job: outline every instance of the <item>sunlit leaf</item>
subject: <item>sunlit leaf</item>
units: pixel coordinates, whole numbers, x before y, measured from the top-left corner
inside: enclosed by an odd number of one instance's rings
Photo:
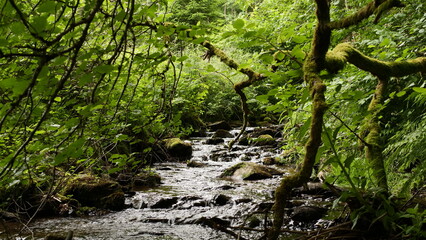
[[[242,29],[244,27],[245,23],[246,22],[242,19],[236,19],[233,23],[233,27],[236,29]]]

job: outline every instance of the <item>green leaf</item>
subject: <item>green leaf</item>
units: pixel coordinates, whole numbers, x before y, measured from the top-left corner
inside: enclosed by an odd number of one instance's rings
[[[8,40],[6,39],[0,39],[0,47],[3,46],[8,46],[9,44]]]
[[[295,46],[297,47],[293,48],[292,53],[296,58],[301,59],[303,60],[305,57],[305,53],[301,50],[300,46]]]
[[[41,3],[38,8],[37,7],[38,12],[54,13],[56,9],[56,2],[54,1],[46,1],[42,3]]]
[[[258,95],[260,96],[256,96],[256,100],[257,100],[263,104],[265,104],[269,102],[269,99],[268,101],[269,96],[267,95]]]
[[[114,168],[108,169],[108,173],[111,174],[118,172],[124,169],[121,167],[116,167]]]
[[[349,169],[351,164],[352,164],[353,160],[354,162],[355,156],[353,155],[348,156],[344,161],[344,164],[345,168]]]
[[[225,32],[222,34],[222,38],[227,38],[235,34],[235,32],[231,31],[227,31],[229,32]]]
[[[119,22],[121,22],[125,19],[126,15],[126,12],[124,10],[120,11],[115,17],[115,20]]]
[[[244,27],[245,23],[246,22],[242,19],[238,19],[233,22],[233,27],[236,29],[242,29]]]
[[[183,56],[177,59],[178,62],[182,62],[189,58],[188,56]]]
[[[292,41],[299,44],[302,43],[306,42],[307,38],[305,36],[301,35],[296,35],[292,37]]]
[[[310,118],[312,117],[308,118],[302,126],[299,131],[298,139],[301,140],[305,135],[307,131],[308,131],[311,124],[311,120],[313,120]]]
[[[398,92],[396,95],[397,97],[401,97],[405,95],[406,93],[407,92],[403,90],[403,91]]]
[[[61,164],[68,160],[70,158],[75,158],[79,157],[82,153],[83,152],[82,147],[83,146],[85,142],[85,138],[82,138],[78,139],[69,145],[61,152],[57,155],[55,156],[54,163],[52,163],[56,166]]]
[[[12,33],[16,34],[17,35],[24,33],[26,30],[25,26],[20,22],[16,22],[12,24],[11,25],[11,29]]]
[[[207,67],[206,71],[209,72],[215,72],[216,70],[210,63]]]
[[[56,97],[55,96],[54,101],[59,102],[63,101],[62,100],[62,98],[60,97]]]
[[[48,23],[47,20],[48,15],[41,15],[43,16],[38,16],[34,17],[32,22],[31,24],[33,28],[34,28],[37,33],[40,33],[44,31]]]
[[[426,88],[418,87],[413,87],[413,89],[412,87],[413,91],[418,92],[416,93],[426,94]]]
[[[277,52],[276,56],[275,54],[276,59],[280,61],[284,59],[285,57],[285,55],[282,51],[278,51],[280,52]]]
[[[267,64],[271,64],[273,60],[273,56],[269,55],[271,54],[266,53],[264,55],[263,53],[260,57],[260,59],[266,63]]]
[[[256,31],[250,31],[246,32],[243,36],[243,37],[248,38],[255,36],[257,33]]]
[[[391,41],[389,38],[385,38],[379,45],[379,47],[381,47],[389,45]]]
[[[192,41],[194,44],[200,44],[205,41],[205,38],[201,37],[199,38],[198,38]]]
[[[95,66],[94,71],[102,74],[106,74],[112,72],[114,70],[114,66],[110,65],[100,65],[96,67]]]

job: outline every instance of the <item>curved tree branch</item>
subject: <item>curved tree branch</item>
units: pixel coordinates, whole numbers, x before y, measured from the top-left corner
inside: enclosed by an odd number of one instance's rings
[[[234,84],[234,89],[241,99],[241,105],[243,112],[243,125],[242,129],[235,139],[231,141],[228,147],[231,148],[234,143],[239,139],[244,132],[247,125],[247,121],[248,121],[247,117],[250,111],[249,110],[247,102],[247,98],[243,90],[245,88],[250,86],[254,83],[262,80],[267,78],[261,74],[256,72],[249,68],[239,68],[239,64],[235,61],[227,56],[223,51],[213,45],[209,41],[205,41],[200,44],[207,48],[209,52],[208,51],[209,56],[216,56],[224,63],[231,68],[236,70],[248,76],[248,79]]]
[[[419,72],[426,72],[426,57],[421,57],[411,60],[390,62],[382,61],[369,57],[365,55],[348,43],[343,43],[336,46],[333,50],[328,52],[326,56],[326,65],[327,69],[331,72],[336,72],[344,68],[346,63],[350,63],[363,70],[371,73],[376,76],[380,78],[393,77],[400,77],[408,75]]]
[[[372,15],[376,13],[376,17],[373,23],[377,23],[382,13],[394,7],[403,7],[404,5],[398,0],[376,0],[371,2],[353,14],[337,21],[330,22],[328,25],[331,29],[343,29],[353,25],[355,25],[366,19]]]

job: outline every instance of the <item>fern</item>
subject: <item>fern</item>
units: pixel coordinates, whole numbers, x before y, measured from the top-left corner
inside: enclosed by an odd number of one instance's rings
[[[388,166],[394,174],[398,174],[402,172],[411,172],[400,190],[400,194],[406,195],[411,187],[416,184],[423,184],[425,180],[424,171],[426,164],[426,115],[424,111],[426,107],[426,94],[414,92],[407,98],[407,101],[411,107],[408,110],[402,125],[396,133],[390,138],[384,152],[387,160]]]

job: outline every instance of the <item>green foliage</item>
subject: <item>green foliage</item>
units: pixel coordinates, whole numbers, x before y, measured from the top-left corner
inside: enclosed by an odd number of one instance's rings
[[[276,119],[284,125],[285,139],[284,152],[297,158],[304,154],[303,146],[307,139],[311,122],[311,95],[303,82],[302,66],[310,47],[315,24],[314,1],[279,1],[274,0],[230,1],[181,0],[148,2],[144,1],[15,1],[2,1],[0,8],[0,66],[0,187],[7,188],[23,185],[49,183],[59,169],[65,178],[70,173],[84,170],[113,175],[123,171],[137,172],[152,160],[150,153],[155,150],[154,143],[165,137],[186,136],[202,127],[204,123],[219,120],[235,120],[241,118],[240,100],[232,86],[248,77],[226,66],[198,45],[206,40],[212,42],[239,64],[239,69],[250,68],[266,77],[262,82],[245,89],[251,113],[251,120]],[[376,77],[349,65],[337,75],[324,71],[320,74],[327,86],[326,99],[329,106],[322,137],[323,141],[316,160],[319,172],[325,172],[325,181],[342,185],[352,185],[353,195],[340,198],[345,200],[359,193],[355,190],[369,191],[375,189],[366,160],[358,145],[365,136],[359,127],[369,115],[367,110],[377,81]],[[392,193],[408,197],[412,189],[424,185],[425,153],[426,101],[424,78],[421,74],[391,80],[389,97],[381,107],[380,124],[383,130],[383,145]],[[342,42],[350,42],[363,52],[380,60],[399,61],[425,55],[426,36],[424,32],[426,4],[410,2],[404,9],[392,10],[375,25],[368,21],[362,22],[360,26],[338,31],[333,35],[332,46]],[[391,229],[401,228],[406,235],[421,236],[424,213],[419,207],[411,208],[399,216],[389,199],[381,199],[383,203],[371,217],[377,221],[385,213],[384,224]],[[332,18],[337,19],[354,11],[368,1],[348,1],[332,1]],[[372,209],[361,208],[353,214],[354,223]],[[402,218],[411,220],[410,224],[391,222]]]
[[[211,0],[177,0],[172,3],[171,8],[171,15],[169,19],[170,21],[182,23],[184,24],[195,25],[198,23],[205,25],[210,25],[213,23],[218,24],[223,17],[222,6],[223,5],[222,1],[218,0],[211,1]]]

